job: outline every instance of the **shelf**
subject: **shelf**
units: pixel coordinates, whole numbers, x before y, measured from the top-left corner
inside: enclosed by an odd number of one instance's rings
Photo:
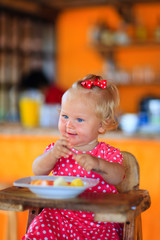
[[[93,45],[94,48],[98,50],[101,54],[109,54],[113,52],[115,52],[119,50],[126,50],[132,48],[132,49],[135,48],[143,48],[147,47],[154,48],[160,47],[160,42],[157,42],[153,40],[149,40],[151,41],[143,42],[139,42],[141,41],[137,42],[135,41],[129,44],[125,45],[115,45],[109,46],[99,43]]]
[[[0,89],[2,90],[6,89],[4,90],[9,90],[13,87],[17,86],[17,83],[12,82],[8,80],[8,82],[0,82]]]
[[[14,0],[0,0],[0,10],[10,12],[10,14],[16,14],[16,15],[21,17],[30,16],[30,18],[35,19],[41,19],[41,20],[54,23],[58,13],[58,10],[55,8],[51,8],[51,6],[44,4],[39,1],[29,0],[18,0],[20,1]],[[46,2],[48,2],[47,0]]]
[[[158,87],[159,89],[160,85],[160,80],[159,82],[151,83],[153,82],[149,83],[126,83],[128,84],[125,83],[121,84],[123,83],[119,84],[121,83],[116,83],[117,87],[133,87],[137,88],[138,87],[143,88],[144,86],[149,88],[152,87]]]
[[[158,3],[160,3],[160,0],[151,0],[153,1],[147,0],[97,0],[57,0],[46,0],[48,1],[42,0],[18,0],[20,1],[14,0],[0,0],[0,4],[1,8],[7,8],[24,14],[26,13],[31,15],[35,17],[35,16],[48,20],[55,22],[56,19],[59,13],[64,10],[67,9],[75,8],[99,6],[111,6],[117,8],[118,12],[125,18],[132,18],[132,14],[129,13],[132,11],[132,6],[136,4]],[[127,7],[127,12],[126,10]]]
[[[49,57],[53,57],[51,58],[55,57],[55,53],[52,51],[48,51],[50,50],[46,51],[44,49],[44,51],[42,50],[38,51],[40,50],[33,51],[35,50],[25,50],[18,48],[10,48],[8,47],[4,48],[0,47],[0,53],[11,54],[17,54],[21,56],[22,56],[26,57],[24,56],[37,57],[44,58]]]
[[[104,5],[102,6],[111,5],[115,5],[116,6],[120,4],[130,4],[147,3],[151,3],[151,1],[149,0],[112,0],[66,0],[58,0],[60,1],[55,0],[51,0],[43,1],[45,0],[40,0],[32,1],[24,0],[21,2],[36,2],[36,4],[42,7],[43,6],[47,7],[51,9],[60,9],[60,10],[68,8],[79,7],[99,6]],[[160,1],[156,0],[152,0],[152,3],[160,2]]]

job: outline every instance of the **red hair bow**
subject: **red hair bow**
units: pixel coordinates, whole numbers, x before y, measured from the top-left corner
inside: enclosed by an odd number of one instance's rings
[[[103,89],[105,89],[107,85],[107,81],[105,80],[97,80],[95,81],[88,80],[81,82],[81,85],[86,88],[91,89],[92,86],[97,86]]]

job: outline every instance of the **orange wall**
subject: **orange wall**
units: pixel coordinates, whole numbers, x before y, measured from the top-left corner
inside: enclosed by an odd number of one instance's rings
[[[90,43],[88,33],[91,26],[99,19],[105,19],[108,24],[111,28],[116,28],[121,19],[113,7],[91,7],[89,8],[84,8],[68,10],[61,13],[57,21],[57,80],[59,84],[63,89],[67,89],[75,81],[83,77],[89,73],[104,74],[103,69],[104,60],[97,50],[92,47]],[[117,52],[116,58],[119,66],[123,67],[128,71],[139,65],[142,66],[150,65],[155,71],[160,69],[159,57],[160,55],[160,45],[157,47],[153,46],[140,48],[141,47],[131,48],[127,50],[121,50]],[[120,87],[121,107],[121,112],[137,112],[137,104],[140,99],[148,93],[154,93],[160,95],[160,84],[156,86],[142,87],[143,86]],[[160,4],[148,4],[144,5],[137,5],[134,9],[137,19],[142,18],[149,32],[149,38],[152,38],[152,32],[157,23],[157,19],[160,14]],[[125,102],[127,98],[129,101]]]
[[[116,27],[120,19],[116,12],[114,8],[100,7],[86,8],[64,11],[59,17],[57,21],[57,50],[58,56],[57,69],[58,81],[64,89],[68,88],[76,80],[81,78],[85,75],[89,73],[101,73],[102,71],[103,59],[96,50],[89,44],[88,31],[93,24],[100,18],[107,18],[111,20],[110,23],[111,27]]]
[[[121,113],[128,112],[138,112],[139,110],[139,104],[142,97],[150,96],[154,95],[152,96],[160,97],[160,84],[159,86],[155,85],[151,86],[150,85],[142,86],[142,85],[138,87],[133,85],[129,86],[121,86],[119,87],[120,99],[120,111]]]

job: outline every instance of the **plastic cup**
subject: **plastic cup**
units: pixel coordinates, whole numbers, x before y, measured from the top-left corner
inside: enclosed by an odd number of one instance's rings
[[[42,102],[41,95],[39,93],[35,92],[35,94],[30,94],[30,96],[25,96],[28,94],[26,94],[20,98],[19,103],[20,117],[22,125],[26,127],[35,127],[39,126],[40,118],[40,109]]]

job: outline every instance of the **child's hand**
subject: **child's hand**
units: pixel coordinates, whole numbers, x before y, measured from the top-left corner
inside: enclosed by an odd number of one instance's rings
[[[64,136],[62,137],[55,143],[53,148],[52,149],[52,153],[53,153],[55,158],[58,159],[61,157],[66,157],[72,154],[72,152],[68,149],[71,147],[69,141],[67,137]]]
[[[81,166],[87,171],[90,171],[94,169],[94,170],[98,170],[99,168],[99,160],[98,158],[93,156],[89,154],[79,154],[75,156],[74,157],[74,158],[79,164]]]

